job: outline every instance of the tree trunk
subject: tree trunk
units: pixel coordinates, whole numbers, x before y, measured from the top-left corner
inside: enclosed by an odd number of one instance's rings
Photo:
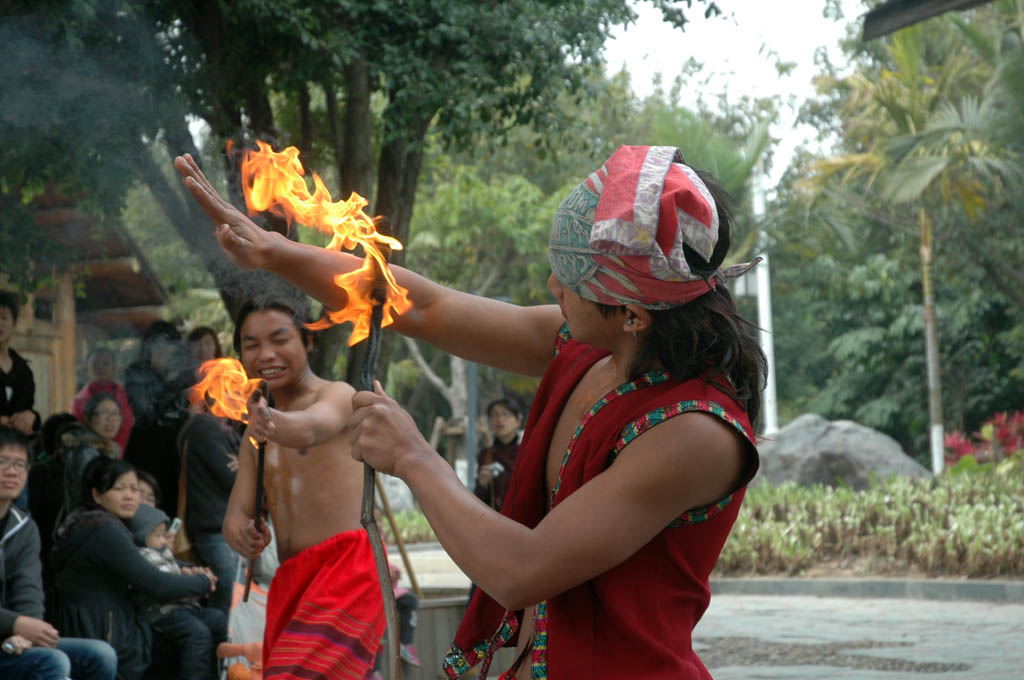
[[[308,158],[312,150],[313,138],[313,120],[310,107],[310,97],[308,85],[303,82],[298,89],[298,99],[300,130],[300,138],[298,146],[300,150],[300,157],[307,172],[310,170],[303,159]]]
[[[242,280],[244,274],[228,261],[217,242],[213,228],[205,214],[197,214],[200,210],[190,201],[182,201],[179,193],[173,190],[162,170],[157,165],[147,148],[143,148],[136,161],[136,168],[163,212],[192,253],[198,256],[213,278],[225,306],[232,316],[242,303]],[[198,157],[192,154],[199,163]]]
[[[413,212],[416,191],[423,158],[423,141],[429,126],[431,116],[421,114],[405,136],[393,136],[382,146],[378,168],[378,181],[375,213],[387,217],[391,225],[392,233],[403,244],[408,243],[409,225]],[[400,265],[404,260],[404,251],[394,252],[392,261]]]
[[[931,269],[933,247],[932,240],[932,224],[923,207],[919,212],[921,233],[920,255],[922,264],[923,305],[926,355],[929,415],[930,426],[929,431],[931,456],[933,473],[937,475],[942,471],[944,463],[944,442],[939,352],[935,303]]]
[[[268,96],[265,88],[258,89],[254,87],[246,91],[246,112],[249,118],[250,128],[256,138],[267,140],[267,135],[271,139],[276,141],[276,132],[274,128],[273,115]]]
[[[346,87],[345,113],[343,129],[344,158],[339,162],[341,198],[347,198],[353,190],[369,200],[373,190],[373,122],[370,104],[371,93],[367,66],[365,60],[357,59],[345,65],[344,72]]]
[[[326,81],[323,85],[326,103],[328,120],[330,128],[335,161],[339,178],[343,177],[344,173],[343,162],[345,155],[343,128],[338,107],[337,92],[332,82]]]
[[[331,128],[335,159],[339,175],[339,199],[347,199],[353,191],[367,197],[372,192],[372,157],[373,123],[370,108],[370,92],[366,63],[362,60],[355,60],[345,66],[346,102],[343,121],[339,115],[336,92],[330,82],[324,85]],[[320,333],[318,340],[319,351],[311,364],[316,375],[328,378],[349,335],[349,328],[334,326]],[[365,360],[366,347],[361,343],[349,349],[346,377],[350,378],[359,375]],[[385,377],[392,344],[387,336],[382,336],[376,373]]]

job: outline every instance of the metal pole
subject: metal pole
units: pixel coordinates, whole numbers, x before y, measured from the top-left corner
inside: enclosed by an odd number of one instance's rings
[[[776,388],[771,296],[770,287],[770,269],[769,258],[765,250],[767,246],[767,235],[763,229],[763,218],[765,214],[765,191],[763,185],[762,163],[759,159],[756,167],[753,184],[752,206],[754,215],[760,224],[759,244],[760,256],[764,259],[757,267],[756,273],[757,281],[758,319],[760,330],[760,343],[767,362],[767,376],[762,402],[762,412],[764,416],[764,434],[772,434],[778,430],[778,408]]]
[[[467,460],[467,487],[472,491],[475,487],[477,468],[477,430],[478,394],[477,390],[478,370],[477,364],[473,362],[467,362],[466,378],[467,394],[466,406],[467,418],[465,448]]]

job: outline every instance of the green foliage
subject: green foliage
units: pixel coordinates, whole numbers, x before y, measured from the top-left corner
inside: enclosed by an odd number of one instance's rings
[[[793,575],[840,572],[849,575],[924,575],[936,577],[1013,578],[1024,576],[1024,553],[1020,549],[1024,535],[1024,464],[976,474],[945,474],[936,480],[893,477],[863,491],[820,486],[806,487],[791,483],[778,486],[759,485],[749,489],[739,516],[714,572],[719,576],[780,574]]]
[[[406,544],[425,542],[436,542],[437,539],[432,528],[421,511],[412,509],[399,512],[394,514],[395,523],[399,534]],[[386,519],[379,522],[384,542],[391,545],[395,545],[395,540],[391,525]]]
[[[551,217],[557,204],[555,196],[544,197],[539,189],[524,178],[516,176],[495,176],[486,182],[474,168],[463,166],[451,167],[445,159],[440,159],[433,170],[440,179],[430,186],[428,195],[419,197],[419,207],[412,223],[407,262],[412,269],[448,286],[485,296],[505,297],[519,304],[527,304],[551,301],[546,286],[547,275],[546,246]]]
[[[827,62],[818,83],[822,97],[804,111],[807,120],[837,136],[836,157],[800,157],[787,173],[766,221],[771,241],[778,389],[784,418],[809,410],[833,418],[850,418],[887,432],[924,461],[927,420],[920,259],[922,214],[930,227],[935,250],[931,268],[937,306],[943,407],[947,426],[972,431],[994,411],[1023,407],[1024,278],[1017,275],[1024,265],[1019,226],[1024,210],[1021,167],[1021,109],[1014,104],[1024,82],[1009,75],[1018,61],[1019,3],[1002,3],[960,16],[957,22],[938,20],[899,33],[870,47],[857,42],[846,45],[856,69],[842,76]],[[1010,4],[1018,14],[1005,13]]]

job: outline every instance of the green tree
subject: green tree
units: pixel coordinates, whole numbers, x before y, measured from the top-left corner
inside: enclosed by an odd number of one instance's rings
[[[894,34],[889,52],[893,69],[882,69],[880,79],[874,81],[861,74],[853,77],[848,105],[858,107],[859,113],[850,120],[846,139],[861,147],[851,154],[820,161],[818,183],[825,182],[834,174],[842,173],[844,180],[867,175],[869,187],[877,180],[882,198],[898,204],[916,202],[920,241],[920,253],[932,463],[933,471],[940,472],[944,460],[942,400],[934,288],[932,276],[934,221],[938,213],[949,213],[949,201],[954,197],[971,220],[981,212],[989,196],[998,195],[1008,185],[1019,181],[1022,172],[1013,154],[993,140],[995,103],[989,98],[979,99],[972,93],[963,93],[963,81],[986,71],[983,64],[971,58],[964,47],[949,50],[934,68],[926,60],[923,26],[918,25]]]

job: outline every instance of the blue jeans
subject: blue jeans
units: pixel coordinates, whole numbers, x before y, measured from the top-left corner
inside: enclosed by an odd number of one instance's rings
[[[117,668],[117,660],[116,653],[110,645],[101,641],[77,638],[59,638],[57,648],[34,647],[25,651],[20,655],[0,654],[0,676],[6,680],[64,680],[69,677],[79,680],[114,680]]]
[[[209,598],[209,606],[227,613],[231,604],[233,589],[241,558],[228,544],[221,533],[203,532],[195,532],[191,537],[194,549],[201,559],[214,573],[218,580],[216,590]]]

